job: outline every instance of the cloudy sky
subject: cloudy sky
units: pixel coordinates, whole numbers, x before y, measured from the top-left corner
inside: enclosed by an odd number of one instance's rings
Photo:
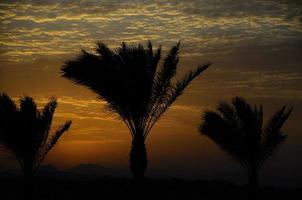
[[[74,84],[60,77],[59,69],[63,62],[78,55],[80,49],[93,50],[95,41],[103,41],[113,48],[118,46],[123,41],[135,44],[150,40],[156,45],[162,45],[165,51],[181,39],[179,73],[181,74],[201,63],[212,61],[212,66],[189,87],[185,93],[165,115],[152,131],[147,141],[149,156],[150,170],[170,170],[170,176],[207,178],[214,179],[240,177],[243,172],[237,164],[232,162],[208,139],[198,134],[197,129],[200,119],[200,115],[204,110],[213,109],[220,100],[229,100],[235,96],[243,96],[252,104],[263,104],[266,118],[284,104],[294,106],[294,111],[284,129],[290,136],[274,159],[268,162],[263,173],[267,182],[274,182],[275,175],[282,172],[280,184],[302,185],[301,176],[302,159],[297,152],[301,152],[302,134],[301,120],[302,114],[302,4],[300,0],[238,0],[160,1],[97,1],[81,0],[77,1],[53,0],[36,1],[0,0],[0,92],[6,92],[17,100],[21,95],[26,94],[35,97],[40,106],[45,104],[50,96],[57,96],[59,105],[55,115],[54,126],[67,119],[73,120],[73,126],[49,155],[45,162],[52,164],[59,168],[68,168],[83,163],[99,164],[108,167],[127,167],[130,142],[130,135],[124,125],[103,110],[104,103],[96,100],[96,96],[85,88]],[[1,154],[0,161],[0,169],[6,169],[13,166],[11,159]],[[173,165],[173,170],[168,169]]]

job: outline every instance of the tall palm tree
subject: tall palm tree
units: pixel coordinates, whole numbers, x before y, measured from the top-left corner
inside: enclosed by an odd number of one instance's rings
[[[67,131],[71,125],[71,121],[67,121],[60,126],[53,134],[50,134],[50,130],[53,116],[57,103],[55,98],[52,98],[42,109],[38,109],[36,104],[31,97],[25,96],[20,99],[20,107],[18,108],[12,99],[6,94],[0,94],[0,145],[10,152],[15,156],[19,163],[23,172],[29,191],[32,189],[33,179],[34,174],[37,170],[45,157],[65,131]]]
[[[63,77],[72,80],[74,83],[86,86],[97,94],[100,100],[107,102],[106,109],[118,115],[120,119],[124,122],[130,131],[132,138],[132,145],[130,153],[130,168],[135,180],[142,180],[147,166],[147,157],[145,141],[151,129],[160,117],[183,92],[190,82],[208,68],[210,64],[201,65],[191,71],[180,80],[175,83],[172,82],[172,78],[176,75],[177,66],[179,59],[179,43],[173,46],[161,64],[159,64],[161,56],[161,46],[154,51],[150,41],[145,48],[141,43],[136,46],[122,43],[120,47],[113,50],[109,49],[104,43],[97,42],[94,54],[83,50],[77,58],[66,62],[61,68]]]
[[[218,144],[219,147],[226,152],[246,170],[248,174],[248,181],[250,189],[255,190],[258,186],[258,174],[260,169],[266,160],[274,154],[280,145],[284,142],[287,137],[288,136],[281,131],[282,126],[288,118],[292,111],[292,108],[288,109],[284,106],[279,110],[263,125],[263,114],[262,105],[253,107],[246,102],[243,98],[237,97],[233,99],[231,104],[224,102],[220,103],[217,107],[217,112],[207,111],[202,115],[202,122],[199,128],[200,133],[205,135]]]

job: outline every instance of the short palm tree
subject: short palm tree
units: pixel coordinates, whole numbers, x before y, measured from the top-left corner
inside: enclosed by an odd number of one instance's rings
[[[132,137],[132,147],[130,153],[130,168],[135,180],[139,180],[143,179],[147,164],[147,157],[145,141],[151,129],[160,117],[183,92],[190,82],[208,68],[210,64],[202,65],[191,71],[180,80],[175,83],[171,82],[176,73],[177,66],[179,59],[179,43],[173,46],[161,64],[159,64],[161,56],[161,46],[154,51],[150,41],[145,48],[141,43],[136,46],[122,43],[120,47],[113,50],[109,49],[104,43],[99,42],[96,46],[94,54],[83,50],[77,58],[66,62],[61,68],[63,77],[72,80],[74,83],[86,86],[97,94],[100,100],[105,100],[107,104],[106,108],[111,112],[116,113],[129,129]]]
[[[32,186],[33,176],[47,154],[54,146],[63,133],[68,130],[71,124],[71,121],[67,121],[63,124],[52,134],[50,134],[50,130],[53,116],[57,103],[53,97],[48,104],[42,109],[38,109],[36,104],[31,97],[25,96],[20,99],[20,108],[18,108],[12,99],[7,94],[0,94],[0,145],[13,154],[18,161],[21,167],[28,187]]]
[[[263,126],[263,114],[262,105],[253,107],[246,102],[243,98],[237,97],[233,99],[231,104],[224,102],[220,103],[217,107],[217,112],[207,111],[202,115],[202,122],[199,128],[200,133],[205,135],[218,144],[219,147],[226,152],[246,170],[249,176],[249,187],[253,190],[258,188],[258,174],[260,169],[266,160],[274,154],[280,145],[280,144],[284,142],[287,137],[280,129],[288,118],[293,108],[287,110],[285,106],[278,110]]]

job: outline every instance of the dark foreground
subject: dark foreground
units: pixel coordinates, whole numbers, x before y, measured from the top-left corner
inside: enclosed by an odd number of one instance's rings
[[[78,200],[76,199],[91,200],[97,199],[100,200],[118,200],[122,199],[124,200],[133,199],[133,187],[131,179],[124,178],[107,178],[71,179],[65,180],[47,177],[49,178],[38,178],[35,185],[34,198],[31,199],[44,200],[58,200],[62,199],[67,200]],[[194,181],[181,180],[177,179],[162,180],[158,179],[146,179],[144,191],[144,199],[151,200],[163,199],[168,200],[175,200],[179,199],[190,200],[201,199],[205,200],[228,199],[248,199],[248,194],[247,189],[243,186],[238,186],[230,182],[218,181],[202,181],[198,180]],[[257,199],[292,200],[298,199],[302,199],[302,189],[288,189],[277,187],[262,187],[259,192]],[[0,178],[0,188],[1,194],[0,199],[6,200],[15,199],[25,199],[24,195],[22,179],[14,178]]]

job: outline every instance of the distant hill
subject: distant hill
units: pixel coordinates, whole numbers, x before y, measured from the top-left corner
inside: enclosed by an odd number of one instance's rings
[[[36,178],[42,177],[48,177],[58,179],[90,179],[106,177],[119,178],[131,178],[131,171],[127,168],[115,168],[105,167],[101,165],[95,164],[88,164],[80,164],[74,167],[68,169],[62,170],[57,168],[52,165],[42,165],[37,172]],[[194,174],[188,176],[185,174],[181,176],[178,172],[172,170],[164,169],[153,169],[151,168],[147,170],[146,177],[158,179],[172,179],[176,177],[181,180],[192,180],[196,179],[203,180],[214,180],[210,177],[221,177],[219,178],[213,178],[215,179],[231,181],[239,185],[244,185],[246,182],[246,177],[238,173],[234,173],[226,174],[219,171],[213,169],[213,172],[207,174],[206,171],[201,171],[199,176],[195,177]],[[261,186],[280,186],[284,187],[293,188],[301,186],[301,179],[298,181],[286,179],[280,179],[280,177],[276,176],[272,173],[268,173],[266,169],[261,177]],[[10,170],[0,171],[0,178],[21,178],[22,174],[20,168]],[[298,177],[302,177],[301,173],[296,176]],[[292,172],[284,172],[284,174],[289,174]],[[243,181],[237,181],[239,177]],[[266,179],[270,179],[270,182],[266,181]]]
[[[71,178],[58,179],[50,175],[54,173],[53,168],[49,166],[40,171],[45,174],[36,179],[34,194],[35,200],[65,200],[70,199],[77,200],[81,200],[85,199],[90,200],[133,200],[133,196],[137,191],[132,179],[130,178],[124,178],[102,177],[104,178],[92,177],[83,179],[81,175],[76,175],[72,173],[60,172],[55,172],[62,177],[65,176],[67,177],[72,174]],[[225,199],[240,200],[249,198],[248,189],[244,186],[239,186],[231,182],[215,180],[215,181],[190,180],[176,179],[156,179],[146,178],[144,185],[144,200],[158,200],[162,199],[169,200],[195,200],[199,199],[208,200],[218,200]],[[302,199],[302,190],[297,188],[269,187],[262,187],[259,192],[257,199],[290,200],[298,200]],[[15,200],[24,199],[23,180],[19,178],[6,178],[0,177],[0,185],[1,191],[0,200]],[[90,168],[91,170],[97,166],[82,166],[74,170],[80,173],[82,169]],[[96,169],[97,171],[91,174],[101,173]]]
[[[52,165],[42,165],[37,172],[36,177],[48,177],[60,179],[64,179],[85,178],[90,178],[111,177],[129,177],[129,173],[128,169],[119,169],[103,167],[104,166],[93,164],[81,164],[72,168],[64,170],[60,170],[55,167]],[[0,171],[0,178],[18,177],[22,177],[22,173],[19,169],[16,169],[12,170]]]
[[[67,170],[66,171],[74,174],[88,176],[104,177],[105,176],[124,177],[129,177],[129,171],[126,169],[121,169],[109,168],[94,164],[79,164],[81,165],[77,165],[77,166]]]

